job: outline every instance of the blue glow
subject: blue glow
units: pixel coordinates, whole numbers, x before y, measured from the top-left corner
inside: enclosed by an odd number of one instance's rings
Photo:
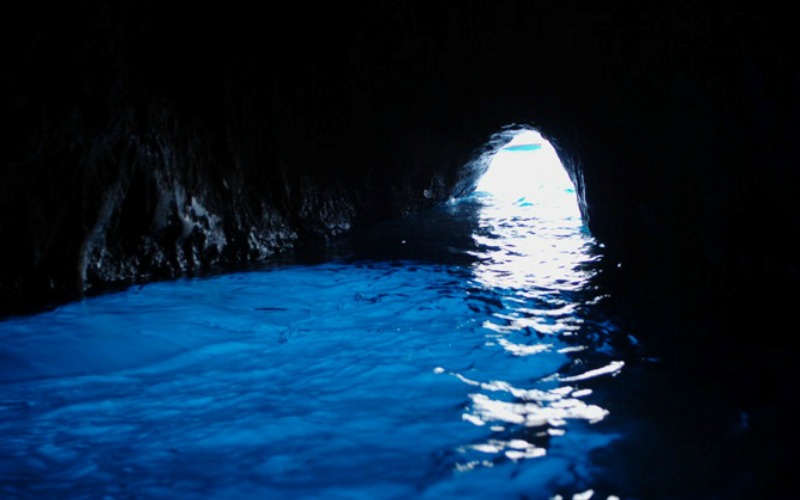
[[[589,286],[599,254],[576,212],[558,212],[538,198],[524,202],[478,193],[436,209],[409,237],[398,228],[388,232],[402,251],[419,251],[426,259],[354,258],[313,265],[290,265],[263,271],[151,284],[66,305],[50,312],[0,321],[0,474],[4,481],[1,492],[12,497],[325,498],[545,498],[600,489],[589,456],[620,436],[605,424],[611,412],[595,394],[593,384],[625,374],[625,364],[614,349],[596,349],[585,341],[587,332],[614,330],[594,306],[603,298]],[[508,155],[543,154],[546,148],[512,147]],[[424,247],[425,224],[431,224],[439,246]],[[446,233],[465,224],[474,228],[469,234]],[[444,258],[434,249],[447,246]],[[450,217],[440,227],[437,217]]]
[[[506,151],[533,151],[541,149],[542,145],[540,144],[521,144],[519,145],[507,146],[503,148]]]
[[[460,255],[474,254],[475,265],[371,260],[277,267],[271,270],[152,284],[67,305],[50,312],[1,321],[0,468],[12,480],[6,492],[62,496],[73,493],[183,497],[452,498],[467,496],[514,496],[524,492],[553,492],[576,458],[611,441],[615,436],[596,427],[608,414],[582,386],[584,379],[560,382],[559,377],[586,375],[615,360],[601,355],[590,364],[573,364],[583,347],[571,340],[587,321],[577,310],[585,299],[570,298],[561,292],[580,293],[591,273],[580,267],[596,258],[577,218],[546,223],[534,205],[518,206],[517,224],[504,224],[491,201],[472,198],[455,202],[444,210],[468,209],[479,202],[480,229]],[[526,243],[532,230],[542,233],[538,243]]]
[[[571,359],[562,351],[570,345],[558,337],[581,326],[570,304],[495,291],[458,266],[385,263],[333,263],[154,284],[65,306],[48,313],[5,321],[0,328],[3,361],[0,433],[0,469],[17,477],[20,490],[62,492],[92,488],[114,494],[121,478],[138,494],[201,495],[260,495],[375,498],[416,496],[424,484],[429,498],[449,497],[462,490],[511,493],[540,487],[566,473],[565,464],[546,455],[572,444],[556,431],[579,435],[587,429],[570,430],[570,421],[600,422],[608,412],[579,395],[579,385],[552,379]],[[507,482],[523,460],[539,474]],[[531,441],[519,432],[530,427],[549,436],[544,442]],[[526,326],[548,332],[544,343],[523,336]],[[601,432],[585,436],[594,448],[611,438]],[[489,475],[476,470],[491,467]]]

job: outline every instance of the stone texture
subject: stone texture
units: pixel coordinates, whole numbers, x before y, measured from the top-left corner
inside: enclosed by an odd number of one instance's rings
[[[291,5],[268,13],[244,4],[185,8],[157,2],[69,2],[53,8],[27,4],[16,17],[6,19],[1,80],[0,225],[5,257],[0,264],[0,310],[11,313],[117,284],[209,271],[264,259],[298,244],[317,244],[346,231],[417,210],[469,190],[478,173],[473,163],[494,133],[511,124],[531,124],[552,140],[577,182],[589,228],[607,247],[611,270],[621,289],[634,294],[655,287],[694,305],[729,301],[753,287],[769,287],[798,278],[795,243],[800,217],[798,206],[798,75],[791,17],[778,9],[741,2],[532,1],[506,0],[494,2]]]

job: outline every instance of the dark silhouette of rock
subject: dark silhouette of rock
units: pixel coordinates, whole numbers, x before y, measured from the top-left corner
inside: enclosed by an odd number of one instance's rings
[[[576,182],[590,231],[605,244],[619,289],[635,294],[655,288],[693,308],[735,304],[742,291],[797,280],[795,236],[798,230],[797,62],[791,17],[780,9],[740,2],[535,1],[508,0],[496,2],[285,5],[269,13],[245,4],[181,7],[155,2],[66,2],[56,7],[29,5],[5,19],[1,86],[3,143],[0,149],[0,227],[5,257],[0,264],[0,304],[8,314],[115,285],[207,271],[266,259],[297,244],[318,244],[343,232],[421,209],[470,189],[479,173],[471,164],[495,133],[511,123],[535,126],[554,143]]]

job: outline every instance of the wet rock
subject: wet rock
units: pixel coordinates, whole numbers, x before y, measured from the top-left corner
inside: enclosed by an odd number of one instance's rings
[[[471,189],[480,170],[476,160],[494,134],[511,124],[536,125],[553,143],[573,176],[590,230],[604,243],[621,282],[634,294],[653,281],[666,283],[693,303],[728,300],[738,290],[797,278],[794,247],[800,220],[796,136],[799,111],[791,22],[778,10],[759,10],[746,3],[685,2],[644,5],[639,2],[521,2],[509,0],[493,4],[467,2],[456,7],[416,2],[349,9],[337,4],[262,16],[243,5],[183,8],[155,2],[74,2],[50,10],[28,5],[7,25],[0,90],[4,136],[0,156],[0,229],[5,257],[0,264],[0,300],[4,313],[75,297],[113,285],[207,271],[226,266],[262,261],[298,244],[320,244],[344,232],[421,209]]]

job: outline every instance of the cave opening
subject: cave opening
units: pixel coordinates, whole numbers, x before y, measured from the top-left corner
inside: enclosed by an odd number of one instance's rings
[[[498,134],[497,138],[492,141],[496,145],[481,158],[480,162],[485,170],[478,180],[474,192],[481,196],[489,196],[499,203],[527,206],[535,205],[541,216],[547,216],[553,218],[581,217],[575,186],[552,144],[538,131],[528,127]]]
[[[548,298],[553,291],[568,288],[578,293],[590,284],[594,271],[588,271],[588,263],[599,263],[602,258],[600,247],[590,233],[581,211],[575,184],[552,143],[536,129],[511,125],[494,134],[471,167],[476,175],[475,186],[465,203],[476,210],[477,222],[472,228],[472,238],[475,248],[470,254],[479,257],[472,268],[477,281],[489,287],[527,294],[533,290],[541,290]]]

